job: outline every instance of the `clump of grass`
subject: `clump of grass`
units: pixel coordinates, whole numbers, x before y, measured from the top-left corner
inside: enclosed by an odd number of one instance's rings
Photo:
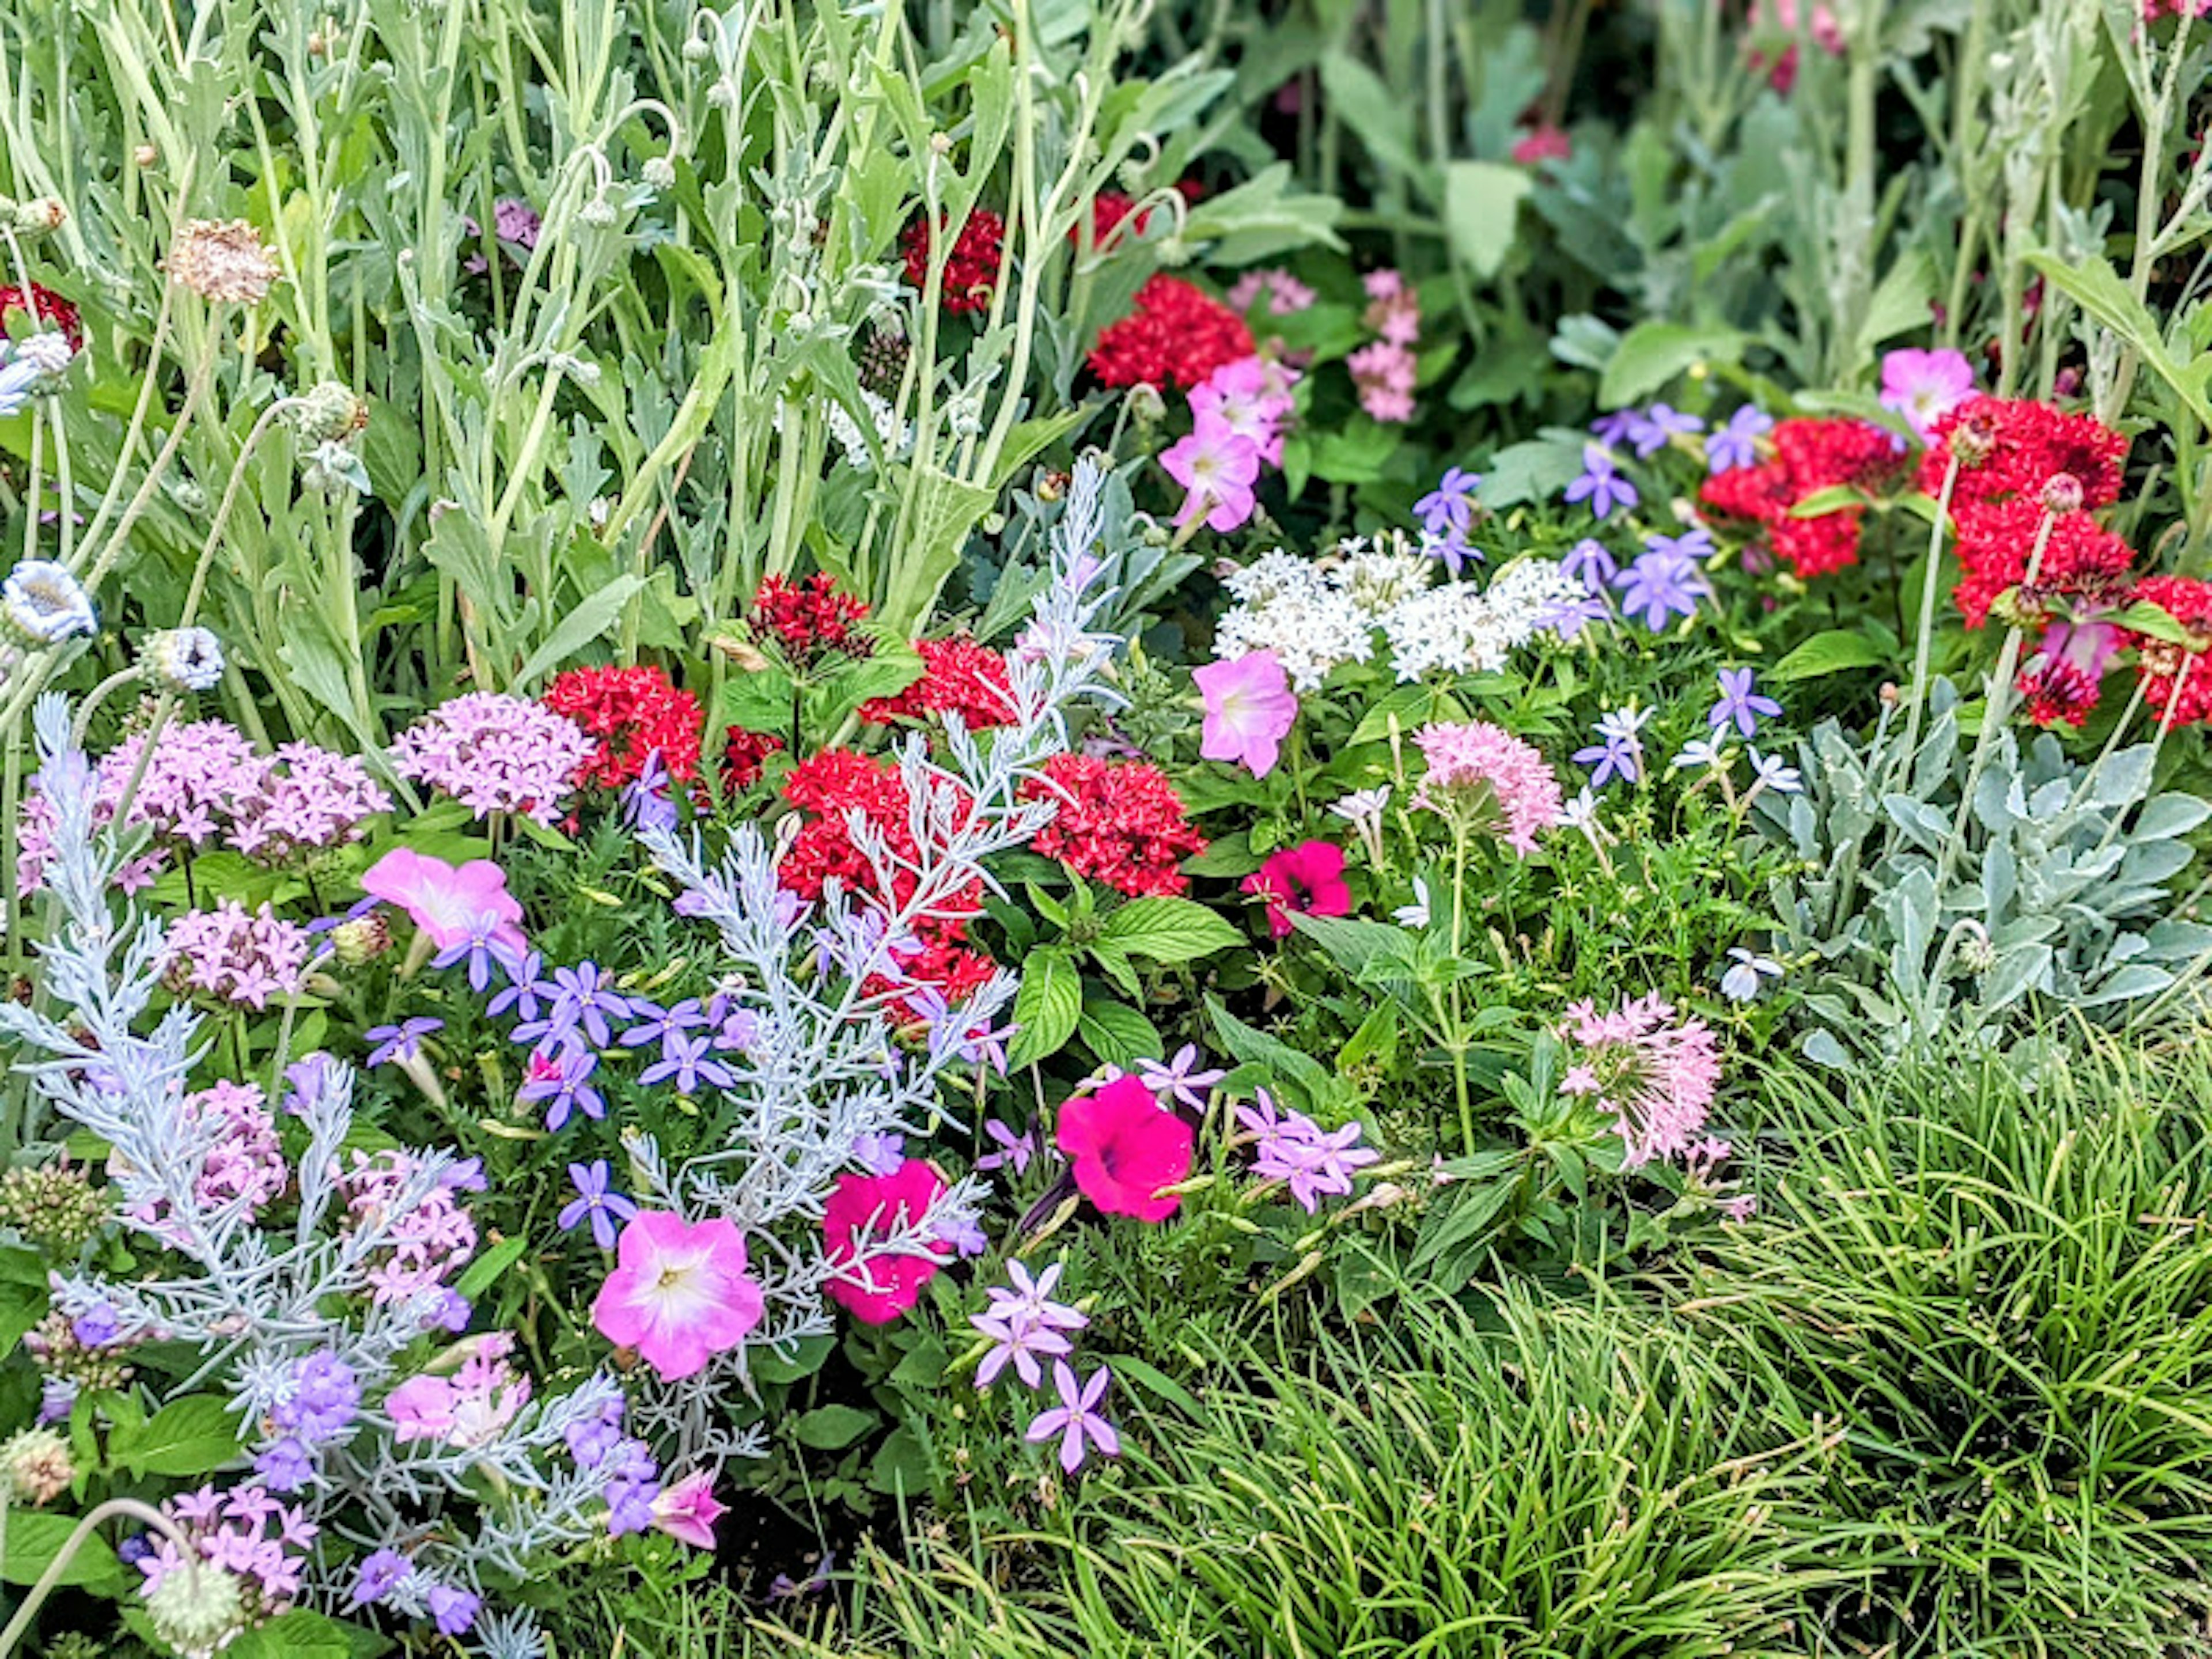
[[[1839,1086],[1796,1073],[1770,1079],[1766,1214],[1721,1246],[1684,1310],[1741,1347],[1765,1392],[1802,1434],[1833,1430],[1841,1438],[1826,1499],[1863,1549],[1863,1589],[1832,1607],[1838,1635],[1896,1654],[2114,1655],[2200,1651],[2212,1594],[2201,1566],[2212,1552],[2212,1061],[2191,1048],[2149,1053],[2100,1042],[2069,1060],[2036,1065],[1984,1056],[1854,1075]]]
[[[805,1651],[877,1655],[1206,1654],[1347,1659],[1457,1655],[1694,1656],[1796,1653],[1800,1597],[1831,1578],[1807,1498],[1820,1482],[1818,1447],[1764,1436],[1758,1411],[1697,1343],[1666,1325],[1507,1291],[1480,1322],[1448,1304],[1405,1308],[1388,1328],[1324,1339],[1301,1358],[1225,1350],[1218,1359],[1257,1382],[1208,1395],[1203,1420],[1142,1411],[1120,1467],[1085,1480],[1043,1529],[973,1535],[970,1550],[920,1552],[922,1566],[875,1558],[848,1638],[813,1638]]]

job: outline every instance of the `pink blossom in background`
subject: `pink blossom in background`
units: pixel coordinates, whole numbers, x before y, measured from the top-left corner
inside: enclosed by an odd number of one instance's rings
[[[1070,1158],[1078,1188],[1103,1213],[1156,1223],[1173,1215],[1179,1205],[1179,1196],[1159,1191],[1187,1179],[1191,1170],[1194,1137],[1189,1122],[1158,1104],[1152,1091],[1135,1077],[1123,1075],[1090,1094],[1075,1096],[1062,1105],[1055,1133],[1056,1145]]]
[[[1570,137],[1562,128],[1547,122],[1540,122],[1524,132],[1511,148],[1510,158],[1517,164],[1532,167],[1547,161],[1567,161],[1572,159],[1573,149]]]
[[[410,1378],[386,1395],[384,1409],[394,1425],[394,1437],[402,1443],[427,1439],[464,1449],[485,1444],[512,1423],[532,1396],[530,1378],[512,1370],[506,1361],[515,1343],[510,1333],[494,1333],[471,1340],[473,1350],[451,1376],[426,1372]]]
[[[1975,395],[1976,381],[1973,368],[1966,356],[1954,349],[1925,350],[1908,348],[1887,352],[1883,360],[1881,406],[1903,414],[1916,434],[1926,441],[1937,422]]]
[[[652,1504],[653,1523],[659,1530],[692,1547],[709,1551],[715,1547],[714,1524],[728,1508],[713,1497],[714,1475],[702,1469],[665,1486]]]
[[[641,1212],[625,1226],[617,1244],[617,1266],[604,1282],[592,1304],[592,1323],[610,1341],[635,1350],[665,1378],[676,1381],[702,1370],[713,1356],[736,1348],[759,1322],[765,1305],[761,1285],[746,1275],[747,1256],[742,1235],[733,1223],[721,1217],[695,1224],[668,1212]]]
[[[1224,533],[1240,528],[1256,511],[1255,489],[1261,460],[1260,449],[1252,438],[1234,429],[1219,414],[1199,413],[1194,430],[1160,455],[1160,465],[1188,493],[1175,522],[1180,526],[1201,519],[1212,528]]]
[[[1230,661],[1203,665],[1192,674],[1205,705],[1200,751],[1202,758],[1242,763],[1256,777],[1264,777],[1277,763],[1283,738],[1289,733],[1298,714],[1298,703],[1282,665],[1272,652],[1253,652]]]
[[[887,1324],[913,1308],[924,1285],[955,1252],[951,1241],[930,1242],[927,1254],[871,1248],[878,1243],[917,1231],[946,1187],[943,1176],[926,1160],[908,1159],[893,1175],[871,1176],[848,1172],[838,1176],[824,1206],[825,1258],[840,1273],[827,1284],[827,1293],[865,1324]]]
[[[486,917],[500,924],[491,936],[494,941],[519,953],[526,948],[520,904],[507,891],[504,871],[489,860],[471,860],[459,866],[405,848],[397,848],[380,860],[362,877],[362,890],[372,896],[398,905],[441,951],[478,938]]]
[[[1345,362],[1358,392],[1362,409],[1374,420],[1387,424],[1411,422],[1415,411],[1413,392],[1419,366],[1410,349],[1386,340],[1374,342],[1352,353]]]
[[[1267,297],[1268,314],[1279,317],[1299,313],[1311,307],[1317,299],[1314,290],[1285,269],[1274,268],[1245,272],[1228,291],[1226,302],[1239,313],[1247,313],[1263,295]]]
[[[1279,939],[1293,932],[1292,915],[1304,915],[1324,918],[1348,915],[1351,906],[1350,889],[1343,876],[1345,856],[1342,848],[1316,839],[1270,855],[1259,871],[1241,883],[1243,891],[1266,901],[1271,933]]]
[[[1222,366],[1188,394],[1189,407],[1197,419],[1218,418],[1234,434],[1250,439],[1262,461],[1272,467],[1281,465],[1284,425],[1295,408],[1291,391],[1300,376],[1294,371],[1256,354]]]
[[[1534,746],[1489,722],[1428,725],[1414,737],[1428,764],[1414,805],[1444,813],[1469,805],[1500,817],[1505,843],[1524,855],[1535,851],[1537,833],[1559,823],[1565,801],[1555,774]]]

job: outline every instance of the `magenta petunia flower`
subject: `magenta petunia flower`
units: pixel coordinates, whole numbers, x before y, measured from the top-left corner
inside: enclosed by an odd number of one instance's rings
[[[1297,720],[1299,705],[1282,665],[1273,652],[1252,652],[1231,661],[1208,664],[1194,670],[1193,678],[1203,698],[1206,711],[1201,736],[1201,757],[1243,763],[1256,778],[1267,775],[1279,759],[1281,743]]]
[[[1294,931],[1291,915],[1341,916],[1350,912],[1350,890],[1343,875],[1345,860],[1342,848],[1317,839],[1272,854],[1259,871],[1242,882],[1243,891],[1266,900],[1271,933],[1280,939]]]
[[[1261,446],[1253,437],[1237,429],[1218,409],[1198,411],[1193,432],[1159,455],[1160,465],[1188,493],[1176,521],[1179,526],[1202,518],[1210,528],[1225,533],[1241,527],[1256,510],[1255,488],[1261,460]]]
[[[592,1304],[592,1321],[602,1334],[618,1346],[634,1348],[660,1376],[672,1381],[691,1376],[704,1368],[713,1356],[736,1348],[761,1320],[765,1303],[761,1285],[746,1275],[747,1256],[742,1235],[732,1222],[719,1218],[693,1224],[673,1212],[642,1212],[624,1226],[617,1247],[617,1266],[603,1284]]]
[[[1180,1197],[1160,1191],[1188,1178],[1193,1164],[1194,1133],[1187,1121],[1158,1105],[1151,1090],[1135,1077],[1123,1076],[1090,1094],[1073,1097],[1062,1106],[1055,1136],[1059,1147],[1071,1160],[1077,1188],[1103,1212],[1155,1223],[1174,1214]]]
[[[927,1242],[926,1254],[905,1248],[876,1248],[897,1238],[916,1244],[928,1212],[946,1188],[943,1176],[926,1160],[908,1159],[891,1175],[848,1173],[838,1176],[824,1208],[825,1255],[837,1273],[828,1283],[827,1293],[865,1324],[887,1324],[914,1307],[923,1286],[954,1252],[954,1244],[943,1239]]]
[[[1936,422],[1975,395],[1975,373],[1967,357],[1954,349],[1924,350],[1907,348],[1889,351],[1883,359],[1881,405],[1902,414],[1917,435],[1927,441]]]
[[[526,947],[520,904],[507,891],[505,872],[490,860],[471,860],[459,866],[404,847],[392,849],[364,873],[360,884],[368,895],[400,906],[441,951],[486,936],[486,918],[497,924],[489,931],[490,939],[519,953]]]
[[[728,1508],[713,1497],[714,1475],[702,1469],[664,1486],[652,1504],[653,1523],[659,1530],[696,1549],[709,1550],[715,1547],[714,1524]]]

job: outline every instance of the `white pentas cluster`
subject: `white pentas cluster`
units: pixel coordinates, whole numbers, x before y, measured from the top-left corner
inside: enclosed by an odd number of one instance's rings
[[[1340,664],[1370,660],[1379,629],[1387,642],[1399,680],[1407,683],[1433,671],[1455,674],[1495,670],[1540,633],[1558,628],[1582,599],[1582,586],[1551,561],[1524,559],[1499,572],[1486,590],[1464,580],[1431,586],[1437,566],[1409,538],[1395,532],[1376,539],[1349,537],[1322,557],[1310,562],[1277,549],[1228,577],[1225,584],[1239,602],[1216,627],[1214,653],[1225,661],[1260,650],[1274,653],[1299,693],[1313,690]]]

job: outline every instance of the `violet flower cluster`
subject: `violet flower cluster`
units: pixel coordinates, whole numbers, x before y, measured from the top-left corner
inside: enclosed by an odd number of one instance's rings
[[[312,1054],[286,1069],[277,1109],[258,1086],[235,1079],[187,1087],[204,1050],[193,1009],[175,1005],[143,1031],[169,950],[158,922],[109,911],[121,854],[103,821],[101,775],[74,746],[67,704],[50,694],[37,708],[40,793],[52,815],[46,876],[62,916],[40,963],[56,1013],[0,1003],[0,1034],[17,1045],[37,1103],[104,1140],[118,1219],[152,1246],[129,1279],[73,1269],[52,1276],[56,1328],[40,1350],[122,1354],[149,1340],[196,1347],[202,1363],[180,1391],[227,1391],[253,1480],[172,1500],[168,1509],[215,1574],[179,1575],[162,1549],[139,1552],[149,1615],[191,1621],[209,1650],[228,1639],[207,1622],[245,1624],[289,1603],[383,1605],[495,1654],[527,1642],[518,1616],[477,1619],[498,1583],[525,1578],[544,1553],[651,1523],[659,1480],[649,1449],[622,1431],[623,1395],[604,1374],[546,1397],[512,1365],[507,1333],[465,1335],[471,1310],[453,1286],[478,1243],[463,1195],[483,1187],[477,1163],[441,1149],[350,1150],[352,1073],[325,1054]],[[276,1132],[279,1111],[297,1122],[301,1152],[287,1164]],[[167,1587],[195,1583],[188,1605]]]
[[[976,884],[994,885],[983,860],[1028,842],[1056,810],[1051,799],[1023,799],[1023,786],[1071,744],[1067,716],[1078,701],[1115,701],[1103,677],[1117,642],[1091,626],[1111,593],[1095,592],[1103,473],[1088,459],[1077,465],[1054,538],[1054,571],[1008,660],[1011,720],[983,733],[948,720],[942,765],[916,736],[899,755],[913,851],[896,851],[856,812],[850,825],[854,843],[872,866],[872,894],[849,892],[835,882],[811,904],[778,884],[779,843],[751,823],[738,826],[719,859],[663,824],[640,832],[660,868],[681,886],[678,911],[715,927],[748,1031],[741,1046],[696,1054],[692,1031],[677,1063],[712,1063],[729,1081],[715,1084],[734,1126],[729,1144],[672,1170],[647,1137],[630,1137],[631,1191],[641,1206],[732,1220],[744,1234],[765,1311],[744,1342],[684,1379],[634,1378],[640,1414],[687,1465],[741,1449],[726,1428],[725,1401],[746,1385],[749,1353],[830,1328],[825,1290],[840,1272],[823,1250],[823,1218],[838,1180],[895,1136],[920,1139],[946,1115],[940,1100],[960,1068],[1003,1064],[1001,1017],[1012,1002],[1017,976],[1001,969],[966,1000],[951,1005],[906,974],[918,923],[962,914]],[[904,1207],[868,1231],[868,1258],[941,1257],[950,1243],[971,1237],[985,1186],[972,1176],[941,1185],[927,1204]],[[925,1028],[916,1050],[893,1042],[891,1013]]]
[[[537,702],[503,694],[477,691],[447,701],[396,738],[391,747],[392,763],[401,775],[426,784],[466,805],[480,819],[496,814],[520,815],[550,825],[558,817],[562,803],[573,790],[575,774],[593,751],[592,738],[574,722]]]

